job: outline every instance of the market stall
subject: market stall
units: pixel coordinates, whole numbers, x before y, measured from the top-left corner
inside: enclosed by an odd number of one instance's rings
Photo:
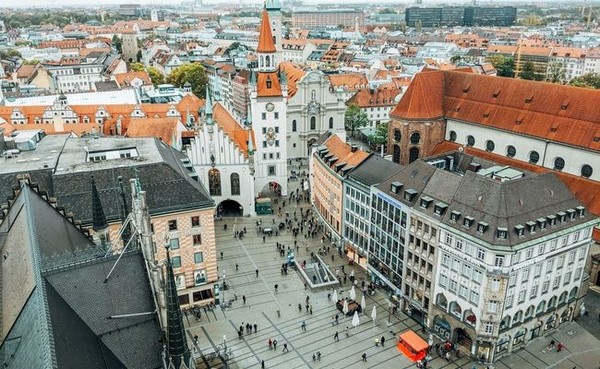
[[[426,357],[429,346],[427,342],[425,341],[418,335],[412,330],[408,330],[398,336],[398,340],[397,347],[405,356],[414,362],[420,361]]]

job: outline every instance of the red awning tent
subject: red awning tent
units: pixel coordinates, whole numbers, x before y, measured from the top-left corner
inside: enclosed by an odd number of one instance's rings
[[[414,362],[420,361],[426,356],[429,346],[427,342],[425,341],[412,330],[408,330],[398,336],[398,341],[397,348],[407,357]]]

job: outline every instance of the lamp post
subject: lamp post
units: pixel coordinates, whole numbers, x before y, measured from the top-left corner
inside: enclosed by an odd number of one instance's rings
[[[391,324],[392,307],[393,306],[390,300],[389,299],[387,300],[388,304],[388,320],[387,324],[389,327],[392,323]]]

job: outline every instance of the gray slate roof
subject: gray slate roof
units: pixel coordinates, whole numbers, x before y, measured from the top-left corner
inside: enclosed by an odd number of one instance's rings
[[[403,167],[401,165],[385,159],[377,155],[371,155],[348,174],[349,178],[360,182],[367,186],[370,186],[378,184],[382,181],[399,172]]]

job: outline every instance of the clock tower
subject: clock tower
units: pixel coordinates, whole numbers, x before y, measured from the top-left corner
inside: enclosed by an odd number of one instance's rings
[[[254,157],[255,179],[255,190],[265,195],[267,191],[275,191],[284,196],[287,195],[287,85],[285,74],[279,70],[279,59],[272,32],[272,25],[266,5],[262,15],[257,53],[258,66],[252,73],[249,86],[250,90],[251,119],[256,145]]]
[[[279,0],[267,0],[265,3],[265,7],[268,13],[269,18],[271,25],[271,29],[272,35],[277,52],[280,53],[282,52],[282,23],[281,4]]]

